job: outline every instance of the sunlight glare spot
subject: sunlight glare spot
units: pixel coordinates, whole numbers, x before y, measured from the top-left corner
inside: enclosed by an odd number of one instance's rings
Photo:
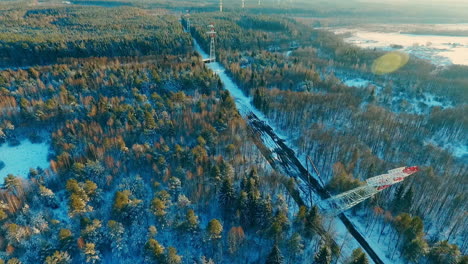
[[[390,52],[380,57],[375,60],[372,66],[372,72],[375,74],[381,75],[391,73],[406,65],[409,59],[409,57],[407,54],[399,52]]]

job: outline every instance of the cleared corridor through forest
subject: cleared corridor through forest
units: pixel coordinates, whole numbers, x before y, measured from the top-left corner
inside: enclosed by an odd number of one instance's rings
[[[299,184],[299,187],[303,193],[308,195],[308,188],[313,189],[314,200],[318,202],[330,197],[328,191],[313,177],[309,177],[308,172],[296,156],[295,152],[279,137],[277,132],[268,123],[268,119],[258,110],[252,105],[251,101],[226,73],[224,68],[219,62],[215,62],[206,64],[208,68],[217,74],[222,82],[225,89],[229,91],[235,102],[239,112],[246,121],[253,132],[260,139],[256,143],[262,143],[260,147],[263,154],[273,168],[290,177],[299,178],[308,186]],[[351,222],[345,214],[337,215],[348,231],[368,254],[375,263],[380,264],[384,263],[381,258]],[[209,57],[201,48],[195,39],[193,39],[196,51],[205,59]],[[298,199],[295,197],[296,202],[301,203]]]

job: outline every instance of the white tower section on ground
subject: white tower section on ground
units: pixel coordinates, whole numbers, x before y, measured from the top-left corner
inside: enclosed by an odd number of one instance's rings
[[[214,62],[216,59],[215,48],[215,44],[216,32],[213,24],[210,24],[209,26],[209,30],[207,33],[210,37],[210,47],[209,62]]]
[[[388,173],[373,177],[366,180],[366,184],[346,192],[339,194],[328,199],[323,202],[323,207],[331,214],[336,215],[358,204],[396,183],[403,181],[407,177],[419,171],[419,169],[416,165],[412,167],[402,167],[388,171]]]

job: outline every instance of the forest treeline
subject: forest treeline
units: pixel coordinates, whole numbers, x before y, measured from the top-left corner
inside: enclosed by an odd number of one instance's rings
[[[162,54],[184,54],[191,50],[191,40],[188,35],[184,34],[179,22],[175,16],[160,14],[155,15],[144,10],[130,7],[113,8],[97,7],[45,7],[35,8],[18,6],[18,7],[5,10],[1,10],[0,23],[0,67],[15,67],[51,64],[61,62],[66,58],[107,57],[157,55]]]
[[[467,174],[466,157],[459,158],[434,143],[466,144],[468,128],[466,90],[468,82],[466,66],[452,66],[440,71],[427,62],[411,58],[408,64],[396,72],[386,76],[375,76],[370,70],[373,61],[385,53],[374,50],[366,50],[347,44],[331,33],[310,29],[285,18],[266,18],[261,29],[244,25],[245,15],[229,14],[209,19],[207,14],[197,15],[191,19],[196,38],[206,49],[207,37],[202,30],[203,21],[213,21],[218,31],[217,39],[219,59],[246,94],[252,96],[253,104],[290,137],[301,156],[309,155],[316,162],[329,189],[337,193],[359,186],[359,182],[398,166],[419,165],[424,170],[402,184],[401,188],[391,188],[353,211],[362,217],[362,211],[368,211],[364,217],[370,223],[377,223],[382,233],[391,237],[385,227],[390,225],[398,241],[393,246],[409,261],[417,263],[424,260],[430,263],[441,263],[442,256],[434,257],[435,252],[445,251],[445,257],[463,261],[459,247],[466,253],[467,248],[466,233],[468,222],[465,216],[466,206],[464,202]],[[424,96],[429,93],[450,100],[454,106],[446,108],[425,106],[425,110],[421,114],[405,113],[411,103],[410,98]],[[380,84],[382,88],[372,85],[361,88],[345,86],[336,75],[363,76]],[[437,241],[446,239],[456,242],[457,246]],[[287,25],[282,29],[276,27],[277,23]],[[294,42],[299,43],[300,47],[294,50]],[[398,96],[404,97],[399,101],[393,101]],[[405,236],[406,232],[413,232],[411,236]],[[407,221],[403,229],[401,221]],[[278,45],[279,50],[270,49]]]

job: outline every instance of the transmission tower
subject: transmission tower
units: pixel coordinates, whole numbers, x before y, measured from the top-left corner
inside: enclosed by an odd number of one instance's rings
[[[213,23],[212,23],[207,27],[209,27],[209,31],[207,33],[210,37],[210,53],[208,61],[210,62],[214,62],[216,60],[215,51],[215,38],[217,33],[215,32],[215,28]]]
[[[261,0],[258,0],[258,4],[260,7],[261,4]]]
[[[220,0],[219,6],[221,14],[223,11],[223,0]]]
[[[246,8],[245,7],[245,0],[242,0],[242,9]]]
[[[186,21],[186,33],[187,31],[190,35],[191,29],[190,15],[189,10],[187,10],[187,13],[185,17]]]
[[[354,206],[371,197],[394,184],[403,181],[407,177],[419,171],[417,165],[412,167],[403,167],[391,170],[386,174],[384,174],[367,179],[365,185],[356,188],[332,197],[324,201],[323,207],[331,214],[336,215]]]

